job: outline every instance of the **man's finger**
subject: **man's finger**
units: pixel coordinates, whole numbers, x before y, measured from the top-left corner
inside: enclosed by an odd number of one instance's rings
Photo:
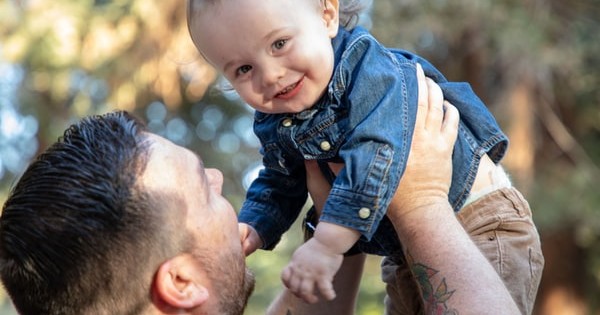
[[[416,63],[416,71],[418,90],[418,106],[417,110],[415,128],[424,128],[428,110],[429,99],[429,94],[425,75],[422,68],[420,64]]]
[[[443,102],[444,100],[442,91],[440,87],[430,78],[426,78],[427,89],[428,93],[428,109],[425,122],[425,129],[432,130],[440,130],[441,125],[444,114],[443,111]]]
[[[442,133],[445,138],[447,143],[451,143],[453,144],[456,140],[458,131],[459,117],[459,113],[456,107],[449,103],[450,102],[445,101],[444,104],[445,111],[441,129]]]

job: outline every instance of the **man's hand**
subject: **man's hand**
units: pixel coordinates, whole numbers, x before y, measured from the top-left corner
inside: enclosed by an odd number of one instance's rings
[[[394,198],[395,206],[395,211],[387,211],[392,221],[400,216],[404,215],[404,211],[411,210],[437,203],[442,199],[446,203],[452,175],[452,153],[457,134],[459,116],[456,108],[443,100],[443,95],[439,86],[430,79],[426,78],[420,65],[417,65],[418,89],[419,89],[418,108],[415,127],[407,165]]]

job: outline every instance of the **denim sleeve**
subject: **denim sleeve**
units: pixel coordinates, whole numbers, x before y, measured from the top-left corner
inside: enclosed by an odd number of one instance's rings
[[[364,40],[353,43],[344,53],[334,76],[338,80],[333,86],[342,86],[345,92],[342,101],[349,103],[349,132],[346,140],[339,153],[345,164],[344,169],[338,174],[323,210],[321,220],[345,226],[359,231],[367,241],[371,239],[385,213],[405,168],[411,142],[416,113],[417,93],[416,69],[414,61],[396,58],[391,52],[372,40]]]
[[[307,199],[306,176],[304,164],[299,161],[282,160],[280,150],[266,150],[262,147],[264,167],[248,189],[247,196],[238,216],[239,221],[251,225],[257,231],[263,242],[263,249],[269,250],[274,248],[279,241],[282,234],[286,232],[297,218]]]

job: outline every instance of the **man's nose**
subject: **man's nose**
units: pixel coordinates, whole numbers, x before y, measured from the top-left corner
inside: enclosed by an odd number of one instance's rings
[[[205,170],[209,183],[212,187],[216,189],[221,190],[223,185],[223,175],[221,171],[217,169],[213,168],[208,168],[206,169]]]

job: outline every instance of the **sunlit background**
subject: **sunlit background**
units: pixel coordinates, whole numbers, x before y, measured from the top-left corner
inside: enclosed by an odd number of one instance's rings
[[[374,6],[362,20],[385,45],[413,50],[431,61],[451,80],[468,81],[493,112],[511,139],[511,146],[505,162],[516,185],[528,197],[541,233],[546,260],[546,267],[534,314],[600,314],[600,129],[600,0],[374,0]],[[257,140],[252,133],[252,110],[231,93],[215,88],[216,72],[197,55],[187,32],[184,1],[134,0],[80,0],[0,0],[0,200],[4,201],[10,188],[32,158],[57,139],[68,125],[84,116],[119,109],[129,110],[145,120],[152,131],[199,153],[208,165],[225,171],[225,195],[239,209],[246,189],[260,165]],[[300,240],[300,230],[296,224],[274,252],[259,252],[248,259],[257,276],[257,288],[246,314],[261,314],[280,288],[279,272]],[[382,314],[383,285],[379,279],[378,257],[370,257],[362,284],[357,314]],[[8,298],[1,297],[0,314],[14,314]]]

